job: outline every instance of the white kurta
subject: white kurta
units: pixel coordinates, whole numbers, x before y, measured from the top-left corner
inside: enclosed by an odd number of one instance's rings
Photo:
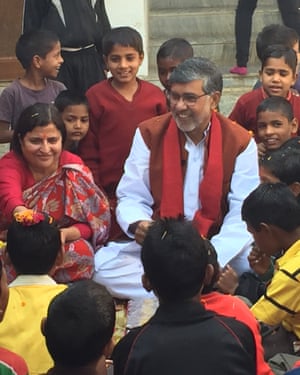
[[[258,186],[259,180],[257,150],[255,142],[252,138],[248,146],[236,159],[234,171],[232,176],[228,198],[229,210],[224,219],[220,232],[210,239],[217,251],[219,261],[222,267],[229,264],[240,274],[249,269],[247,258],[250,246],[253,240],[251,235],[247,231],[245,223],[241,219],[241,206],[246,196]],[[116,212],[118,221],[122,229],[131,237],[134,236],[127,230],[130,224],[140,220],[151,220],[153,200],[150,189],[149,172],[150,151],[146,145],[138,128],[133,141],[130,154],[125,164],[124,174],[117,189],[118,203]],[[96,268],[95,279],[107,285],[113,294],[120,296],[142,295],[146,292],[137,289],[141,287],[140,278],[143,271],[140,260],[140,247],[134,242],[127,246],[111,243],[96,254]],[[188,153],[187,166],[184,184],[184,213],[186,218],[191,220],[194,216],[195,211],[202,205],[199,199],[199,184],[203,177],[203,160],[205,143],[204,139],[196,146],[188,137],[185,146]]]

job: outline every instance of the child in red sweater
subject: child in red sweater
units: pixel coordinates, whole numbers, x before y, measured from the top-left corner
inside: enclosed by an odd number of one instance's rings
[[[257,141],[258,141],[256,111],[257,107],[265,98],[273,96],[280,96],[286,98],[291,104],[293,108],[295,118],[299,121],[300,119],[300,97],[291,91],[291,86],[293,86],[296,80],[297,55],[293,49],[280,45],[272,45],[267,48],[262,59],[262,65],[260,73],[260,79],[262,82],[262,87],[251,91],[241,96],[238,100],[230,115],[230,119],[237,122],[245,128],[253,132]]]
[[[117,27],[107,33],[103,39],[103,51],[107,67],[112,77],[93,86],[85,93],[88,99],[90,111],[90,127],[86,137],[82,141],[79,146],[79,154],[92,172],[96,183],[104,189],[110,201],[112,213],[112,224],[110,238],[116,239],[120,236],[121,231],[116,222],[114,212],[116,201],[115,191],[123,172],[123,166],[129,152],[134,133],[139,123],[147,119],[167,112],[165,95],[158,87],[137,77],[138,70],[143,60],[144,55],[141,35],[134,29],[127,27]]]

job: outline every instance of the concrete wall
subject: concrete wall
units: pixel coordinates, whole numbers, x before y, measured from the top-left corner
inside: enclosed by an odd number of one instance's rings
[[[123,0],[106,0],[106,7],[109,18],[111,23],[113,27],[124,26],[130,26],[138,30],[141,34],[143,39],[144,45],[145,56],[144,61],[141,67],[139,72],[139,76],[148,76],[148,0],[130,0],[128,3]]]

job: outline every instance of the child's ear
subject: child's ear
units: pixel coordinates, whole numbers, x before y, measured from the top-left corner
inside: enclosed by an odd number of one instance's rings
[[[142,276],[142,284],[145,290],[149,292],[153,290],[153,288],[148,278],[145,273]]]
[[[52,276],[53,276],[57,268],[61,266],[63,264],[64,256],[64,246],[62,245],[57,255],[53,266],[49,272],[49,275]]]
[[[6,247],[3,254],[3,256],[4,264],[7,265],[11,266],[12,264],[10,257],[6,249]]]
[[[113,351],[115,344],[114,346],[114,342],[112,338],[110,340],[105,346],[103,350],[103,354],[106,358],[110,358]]]
[[[62,265],[64,260],[64,247],[63,244],[59,251],[56,258],[55,262],[55,266],[58,267]]]
[[[43,318],[42,318],[40,326],[40,329],[43,336],[45,336],[45,331],[46,331],[45,327],[46,327],[47,318],[45,317]]]
[[[41,57],[38,55],[34,55],[32,59],[32,65],[36,68],[40,68],[41,64]]]
[[[297,199],[299,197],[300,193],[300,182],[293,182],[293,183],[289,185],[289,187]]]
[[[258,74],[259,72],[259,80],[262,81],[262,70],[259,70]]]
[[[298,125],[298,120],[297,118],[293,118],[292,123],[291,121],[292,129],[292,134],[296,134],[298,130],[299,124]]]
[[[263,222],[259,224],[259,232],[263,232],[267,234],[273,233],[272,232],[272,226],[271,226],[268,224]]]
[[[214,268],[212,264],[208,264],[206,268],[204,280],[203,284],[206,286],[210,285],[212,280],[214,276]]]
[[[108,73],[109,70],[108,65],[108,60],[106,55],[102,55],[104,63],[105,63],[105,69]]]
[[[140,59],[140,65],[141,65],[144,59],[144,53],[140,53],[139,55]]]

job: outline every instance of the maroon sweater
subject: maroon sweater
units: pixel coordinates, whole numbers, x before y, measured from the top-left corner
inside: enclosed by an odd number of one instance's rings
[[[256,134],[257,126],[256,115],[256,111],[257,107],[267,96],[262,87],[251,91],[241,96],[236,103],[229,117],[232,120],[243,126],[246,129],[252,131],[255,136],[256,141],[258,141]],[[291,91],[286,99],[291,103],[294,113],[295,119],[296,117],[300,123],[300,96],[296,96]],[[298,129],[298,135],[300,135],[300,129]]]

